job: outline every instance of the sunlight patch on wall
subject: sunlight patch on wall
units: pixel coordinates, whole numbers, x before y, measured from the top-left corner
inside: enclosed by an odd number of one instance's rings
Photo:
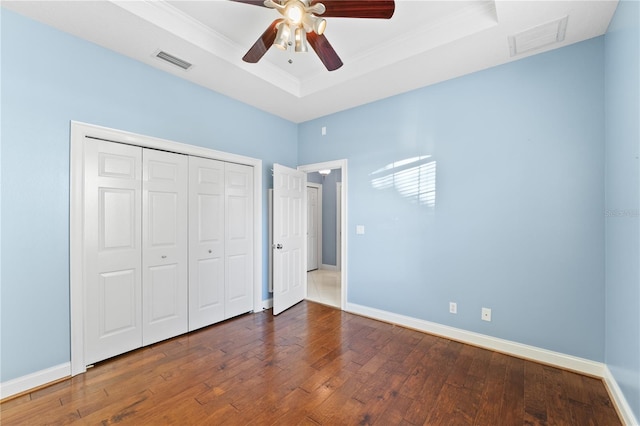
[[[430,155],[407,158],[391,163],[371,173],[371,181],[373,188],[380,190],[393,188],[402,196],[414,203],[431,207],[435,207],[436,199],[436,162]]]

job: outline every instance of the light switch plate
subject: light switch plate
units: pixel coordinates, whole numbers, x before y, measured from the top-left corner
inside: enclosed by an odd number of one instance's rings
[[[365,229],[364,225],[357,225],[356,228],[356,233],[357,235],[361,235],[365,234]]]

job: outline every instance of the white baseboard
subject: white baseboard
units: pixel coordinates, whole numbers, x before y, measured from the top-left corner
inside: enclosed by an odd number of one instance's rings
[[[71,376],[71,367],[70,362],[69,362],[42,370],[4,382],[0,383],[0,399],[4,399],[41,386],[51,382]]]
[[[616,406],[624,424],[628,426],[639,426],[640,422],[635,417],[623,393],[614,377],[606,364],[604,370],[604,375],[603,379]]]
[[[460,329],[444,325],[359,305],[347,303],[347,311],[364,316],[403,326],[458,341],[519,357],[601,378],[604,376],[604,364],[602,363],[536,347]]]

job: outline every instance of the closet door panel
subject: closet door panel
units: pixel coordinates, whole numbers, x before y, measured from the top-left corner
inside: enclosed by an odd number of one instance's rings
[[[225,271],[226,275],[225,290],[225,317],[228,318],[251,311],[253,306],[253,167],[226,162],[225,169],[225,222],[226,226],[225,245]]]
[[[141,274],[141,192],[142,148],[86,138],[84,171],[85,179],[85,258],[86,262],[85,293],[86,318],[85,327],[85,361],[87,365],[139,347],[142,343]]]
[[[225,279],[224,256],[225,249],[224,242],[225,231],[224,214],[224,162],[196,157],[189,157],[189,319],[189,330],[194,330],[224,320],[224,283]]]
[[[103,337],[134,331],[139,323],[137,316],[140,310],[137,300],[138,289],[136,288],[140,281],[136,279],[136,269],[125,270],[103,273],[100,274],[98,284],[98,291],[101,296],[101,302],[98,309],[99,329],[99,335]],[[135,347],[140,345],[137,336],[135,342]]]
[[[188,242],[187,238],[188,168],[188,158],[183,155],[153,150],[143,149],[143,236],[143,345],[148,345],[184,333],[188,331],[187,288],[187,264]]]

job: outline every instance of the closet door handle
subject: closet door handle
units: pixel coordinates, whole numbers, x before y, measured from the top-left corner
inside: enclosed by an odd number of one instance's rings
[[[212,251],[211,248],[210,250],[209,248],[208,253],[210,253],[211,255]]]
[[[166,259],[168,257],[166,255],[162,255],[161,257],[162,259]]]

